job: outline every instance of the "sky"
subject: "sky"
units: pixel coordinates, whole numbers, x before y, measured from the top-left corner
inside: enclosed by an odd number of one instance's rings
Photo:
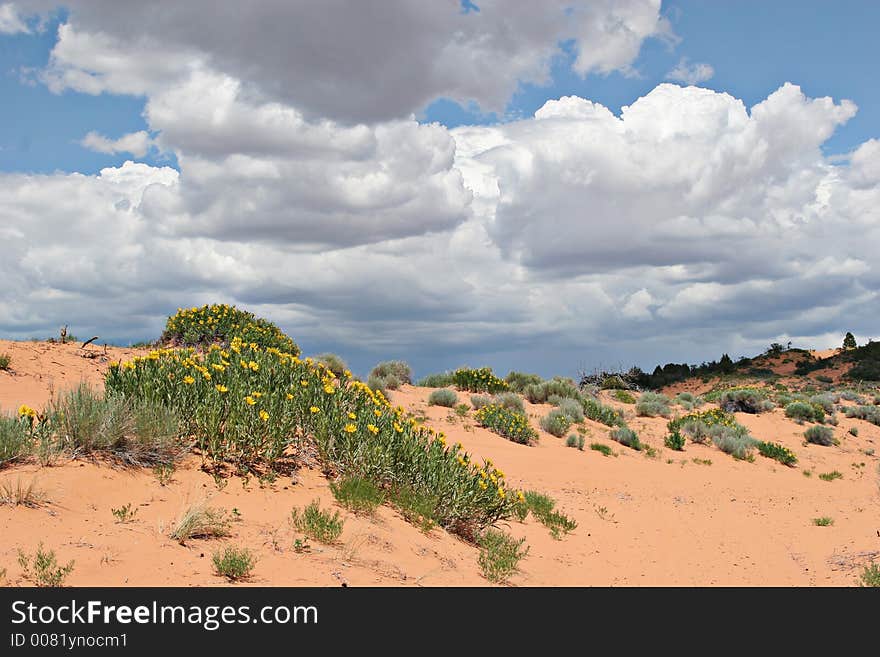
[[[177,307],[231,302],[275,321],[309,353],[338,352],[361,374],[381,359],[405,358],[419,375],[467,365],[575,376],[581,371],[751,355],[778,341],[819,348],[838,345],[849,330],[862,342],[875,336],[880,269],[880,87],[874,82],[880,5],[868,2],[569,0],[528,3],[390,0],[380,4],[267,0],[252,3],[84,1],[0,0],[0,337],[24,339],[52,334],[65,323],[73,333],[121,344],[155,338]]]

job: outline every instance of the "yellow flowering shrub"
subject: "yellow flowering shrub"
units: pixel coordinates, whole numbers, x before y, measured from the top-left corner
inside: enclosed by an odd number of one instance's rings
[[[527,417],[523,414],[515,412],[498,404],[489,404],[479,409],[475,416],[478,424],[493,431],[510,440],[522,444],[526,444],[538,438],[538,434],[529,424]]]
[[[460,390],[474,392],[484,392],[495,393],[508,390],[509,386],[505,381],[497,377],[490,368],[471,369],[465,368],[461,368],[452,373],[452,381]]]

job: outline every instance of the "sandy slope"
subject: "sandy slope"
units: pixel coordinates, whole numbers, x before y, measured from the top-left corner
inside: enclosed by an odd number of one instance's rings
[[[759,456],[755,463],[739,462],[711,447],[688,445],[684,453],[664,449],[665,419],[629,418],[629,423],[659,454],[653,459],[609,441],[606,427],[588,421],[588,440],[613,446],[616,457],[564,447],[563,441],[543,432],[537,446],[519,446],[425,401],[430,390],[408,386],[393,394],[393,402],[427,416],[429,423],[479,457],[490,457],[506,474],[511,485],[550,493],[580,525],[572,534],[557,542],[535,520],[508,523],[511,534],[526,537],[531,550],[513,584],[527,585],[852,585],[865,562],[880,558],[880,499],[877,475],[878,458],[863,453],[880,445],[880,428],[861,421],[843,419],[836,431],[841,447],[803,446],[801,427],[785,419],[781,412],[737,418],[761,438],[780,442],[793,449],[802,461],[796,469],[786,468]],[[346,525],[338,546],[312,545],[311,553],[294,553],[289,511],[318,497],[325,506],[333,503],[327,482],[318,472],[305,470],[262,489],[254,480],[245,489],[237,479],[219,490],[193,457],[164,488],[152,473],[115,470],[104,465],[73,461],[46,469],[30,463],[0,471],[0,482],[35,478],[53,502],[37,510],[0,506],[0,568],[8,569],[7,583],[20,583],[17,549],[32,551],[41,540],[63,559],[77,562],[69,583],[76,585],[217,585],[225,582],[213,574],[209,556],[223,542],[195,540],[183,546],[168,538],[166,528],[188,504],[208,497],[214,505],[240,511],[230,543],[250,547],[259,557],[253,584],[288,585],[482,585],[475,548],[436,528],[427,535],[402,520],[394,510],[382,508],[375,519],[360,518],[342,510]],[[98,381],[106,364],[77,356],[75,347],[29,343],[0,343],[0,353],[14,349],[15,375],[0,373],[0,402],[5,410],[24,402],[39,406],[48,398],[49,381],[57,390],[83,379]],[[118,524],[110,511],[129,502],[139,510],[133,523]],[[527,405],[534,425],[550,406]],[[845,477],[825,483],[816,475],[837,469]],[[832,516],[832,527],[814,527],[812,517]],[[860,428],[857,439],[845,433],[851,425]],[[710,466],[691,459],[711,460]]]

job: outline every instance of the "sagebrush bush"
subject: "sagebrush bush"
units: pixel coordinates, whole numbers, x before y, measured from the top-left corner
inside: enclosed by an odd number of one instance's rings
[[[487,395],[483,395],[475,394],[470,397],[472,407],[476,410],[479,410],[485,406],[493,403],[493,398]]]
[[[490,402],[501,406],[509,410],[523,414],[525,414],[525,409],[523,399],[517,393],[511,392],[505,392],[495,395]]]
[[[591,397],[584,397],[582,400],[582,406],[586,417],[611,427],[623,425],[623,418],[620,412],[612,407],[604,404]]]
[[[428,398],[428,405],[431,406],[436,405],[451,408],[455,406],[458,401],[458,397],[455,391],[447,388],[442,389],[438,389],[431,392]]]
[[[256,344],[263,348],[274,348],[297,357],[300,353],[298,346],[273,323],[230,305],[215,304],[178,310],[177,314],[169,317],[160,341],[178,346],[199,346],[204,347],[212,344],[227,347],[235,337],[245,344]]]
[[[442,373],[431,374],[424,377],[417,382],[417,385],[421,387],[438,388],[447,387],[453,385],[453,380],[452,373],[446,372]]]
[[[654,417],[661,416],[668,417],[670,413],[669,400],[666,396],[658,393],[650,392],[645,392],[639,398],[636,404],[635,408],[637,416]]]
[[[495,404],[489,404],[476,412],[475,417],[478,424],[514,442],[522,444],[528,444],[532,441],[538,439],[538,434],[529,424],[528,419],[522,414]]]
[[[322,364],[339,379],[345,378],[349,376],[349,369],[347,364],[341,357],[336,354],[327,352],[318,355],[314,357],[315,361]]]
[[[840,398],[845,400],[854,402],[861,405],[865,403],[864,397],[858,393],[854,391],[850,390],[845,390],[838,393]]]
[[[836,444],[832,428],[820,425],[815,425],[808,428],[804,433],[806,441],[809,443],[825,446],[830,446]]]
[[[463,391],[496,393],[508,390],[507,383],[495,375],[491,368],[484,367],[479,369],[461,368],[452,373],[452,380],[454,385]]]
[[[384,493],[373,481],[356,475],[349,475],[330,483],[330,487],[337,501],[344,507],[355,513],[370,515],[384,502]]]
[[[568,415],[559,409],[555,409],[540,419],[540,425],[543,430],[557,437],[562,437],[568,430],[572,422]]]
[[[388,398],[388,379],[378,378],[380,377],[370,376],[367,381],[367,386],[375,393],[381,394],[383,398]]]
[[[547,380],[537,384],[532,384],[525,387],[523,393],[527,400],[532,403],[547,403],[549,397],[554,396],[561,398],[568,398],[580,400],[582,396],[580,391],[576,384],[569,379],[561,377],[554,377],[553,379]]]
[[[861,405],[859,406],[845,408],[845,413],[848,418],[862,419],[876,425],[880,426],[880,407],[874,406]]]
[[[342,534],[344,522],[338,511],[332,513],[328,510],[321,510],[319,500],[316,499],[301,510],[294,508],[291,513],[291,519],[295,528],[307,537],[325,544],[330,544],[337,540]]]
[[[642,445],[635,431],[627,427],[618,427],[611,430],[609,437],[616,442],[620,443],[637,451],[641,451]]]
[[[27,457],[32,452],[32,424],[36,421],[25,414],[17,418],[0,415],[0,468]]]
[[[730,413],[737,412],[742,412],[752,414],[756,414],[773,409],[773,404],[767,398],[766,393],[762,390],[751,388],[741,388],[723,391],[718,399],[719,407],[723,410]]]
[[[819,423],[823,421],[825,414],[824,410],[819,406],[814,405],[804,401],[793,401],[785,406],[785,415],[797,421],[815,422]]]
[[[567,437],[566,442],[567,447],[577,448],[579,450],[583,451],[585,443],[585,439],[583,435],[572,433]]]
[[[240,581],[248,578],[251,576],[256,560],[252,553],[247,548],[238,548],[231,546],[227,546],[223,550],[216,552],[212,555],[212,559],[216,574],[225,577],[230,581]]]
[[[835,410],[835,401],[831,395],[827,394],[813,395],[809,400],[809,403],[815,406],[821,407],[826,414],[832,414]]]
[[[379,362],[371,371],[369,375],[392,382],[396,382],[397,387],[402,384],[410,384],[412,381],[412,374],[410,366],[404,361],[400,360]],[[389,389],[395,389],[397,388],[386,384]]]
[[[730,455],[739,460],[751,460],[753,451],[757,442],[745,431],[744,427],[733,427],[725,425],[716,425],[709,428],[713,443],[722,451]]]
[[[539,375],[520,372],[512,371],[505,377],[505,381],[508,385],[510,390],[517,393],[522,393],[527,386],[540,384],[543,380]]]
[[[583,407],[580,401],[570,398],[566,398],[561,400],[558,406],[558,410],[565,414],[569,418],[572,423],[577,423],[582,422],[585,418]]]

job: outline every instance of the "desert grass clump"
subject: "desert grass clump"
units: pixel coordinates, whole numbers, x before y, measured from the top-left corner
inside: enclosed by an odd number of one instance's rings
[[[513,392],[503,392],[496,395],[492,398],[491,403],[502,406],[502,407],[517,413],[525,414],[525,409],[522,397],[518,394]]]
[[[14,484],[8,480],[0,484],[0,504],[4,504],[14,506],[22,506],[30,508],[36,508],[48,503],[48,498],[45,492],[36,485],[36,479],[31,479],[28,483],[24,483],[19,476]]]
[[[641,395],[636,404],[635,408],[637,416],[651,417],[655,417],[659,416],[666,417],[670,415],[669,399],[664,395],[652,392],[646,392]]]
[[[11,356],[7,353],[2,353],[0,356],[0,371],[6,371],[10,369],[11,360]]]
[[[615,389],[611,395],[618,401],[625,404],[635,404],[637,400],[631,393],[626,390],[619,389]]]
[[[641,451],[643,447],[636,432],[627,427],[617,427],[610,431],[609,436],[612,440],[637,451]]]
[[[528,546],[524,547],[525,539],[515,539],[505,532],[493,529],[488,529],[479,538],[478,542],[480,549],[478,560],[483,576],[490,581],[496,583],[505,583],[509,577],[518,571],[518,564],[528,553]]]
[[[586,417],[610,427],[623,426],[624,423],[622,415],[618,410],[610,406],[606,405],[591,397],[584,397],[582,400],[582,406]]]
[[[160,339],[161,343],[175,346],[196,347],[204,348],[213,345],[228,347],[236,337],[245,344],[254,344],[264,348],[273,348],[298,357],[300,353],[299,347],[273,323],[226,304],[215,304],[182,309],[168,319],[165,329]]]
[[[583,435],[572,433],[567,437],[566,442],[567,447],[577,448],[578,450],[583,451],[585,443],[585,439]]]
[[[563,534],[571,533],[577,526],[577,522],[562,513],[555,510],[556,503],[550,496],[534,491],[526,491],[523,498],[527,508],[537,519],[549,529],[553,538],[559,540]]]
[[[742,412],[752,414],[756,414],[774,409],[772,401],[768,400],[765,391],[754,388],[740,388],[723,391],[718,400],[719,407],[727,413]]]
[[[838,479],[842,479],[844,475],[840,472],[835,470],[827,473],[820,473],[818,477],[824,481],[830,482]]]
[[[825,412],[823,408],[805,401],[793,401],[785,406],[785,415],[790,418],[798,422],[811,422],[820,423],[824,420]]]
[[[511,392],[522,393],[527,386],[541,384],[543,380],[541,375],[512,371],[505,377],[505,381],[508,385]]]
[[[228,546],[214,553],[212,557],[215,573],[219,576],[225,577],[231,582],[246,580],[251,576],[256,560],[252,553],[247,548],[237,548],[233,546]]]
[[[53,550],[45,551],[41,542],[34,555],[30,556],[19,549],[18,554],[18,563],[22,570],[22,577],[39,587],[60,587],[73,570],[75,564],[72,560],[63,566],[58,564],[56,555]]]
[[[384,501],[384,493],[373,481],[359,476],[345,476],[334,482],[331,482],[330,487],[337,501],[344,507],[357,514],[372,515]]]
[[[848,429],[848,433],[854,437],[858,437],[859,433],[859,431],[857,427],[853,426]]]
[[[568,430],[571,425],[571,419],[564,412],[559,409],[555,409],[540,419],[540,425],[543,430],[557,437],[562,437]]]
[[[590,444],[590,449],[599,452],[607,457],[612,456],[613,452],[611,448],[604,444],[595,442]]]
[[[16,418],[0,415],[0,468],[27,457],[32,452],[33,434],[36,413],[31,408],[22,406],[26,413]],[[34,413],[34,417],[29,416],[30,411]]]
[[[291,517],[294,527],[307,537],[325,544],[331,544],[341,536],[344,522],[337,511],[331,514],[328,510],[321,510],[319,500],[316,499],[301,510],[296,508],[292,510]]]
[[[825,446],[831,446],[837,443],[832,429],[826,426],[815,425],[808,428],[804,433],[806,441],[809,443]]]
[[[793,451],[777,443],[762,441],[757,441],[755,446],[760,454],[765,457],[773,459],[784,465],[791,467],[797,463],[797,458]]]
[[[477,369],[465,368],[460,368],[453,372],[452,376],[453,384],[463,391],[496,393],[508,390],[508,384],[503,380],[497,377],[494,373],[491,368],[486,367]]]
[[[458,397],[455,391],[447,388],[433,390],[428,397],[428,406],[441,406],[451,408],[455,406],[458,401]]]
[[[569,418],[572,423],[581,423],[585,418],[583,407],[580,401],[569,398],[563,398],[558,405],[558,410],[565,414]]]
[[[538,439],[538,434],[529,424],[528,420],[523,414],[512,411],[496,404],[490,404],[476,412],[475,417],[478,424],[516,443],[525,444]]]
[[[377,378],[384,381],[386,388],[393,390],[397,389],[400,385],[412,383],[412,372],[410,367],[405,361],[399,360],[379,362],[371,371],[369,376]]]
[[[176,540],[183,546],[188,539],[206,539],[228,537],[231,533],[231,520],[224,509],[208,507],[207,501],[202,501],[187,508],[174,525],[169,535],[172,539]]]
[[[880,587],[880,564],[871,564],[866,566],[860,576],[860,585],[864,587],[870,587],[875,588]]]
[[[812,523],[816,526],[825,527],[834,525],[834,520],[830,517],[818,517],[812,519]]]
[[[428,375],[417,381],[417,385],[421,387],[437,388],[441,388],[450,386],[454,384],[452,373],[446,372],[444,373],[437,373]]]

